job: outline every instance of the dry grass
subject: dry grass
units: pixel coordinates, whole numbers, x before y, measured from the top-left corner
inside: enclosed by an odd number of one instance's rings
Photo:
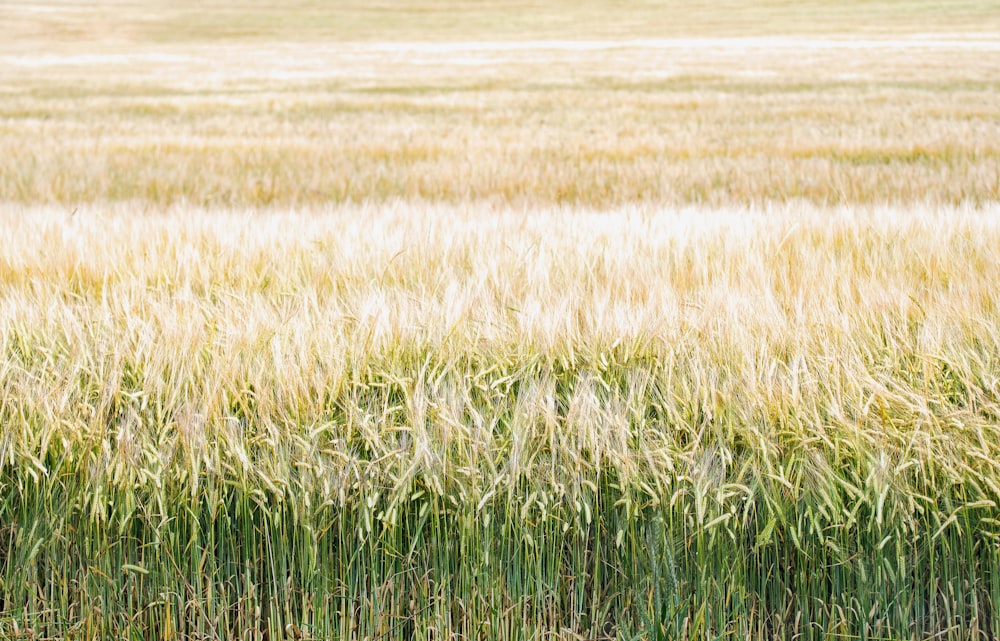
[[[129,210],[85,210],[72,218],[53,210],[6,208],[0,239],[0,305],[7,365],[5,401],[44,432],[25,436],[47,442],[65,430],[65,439],[124,426],[108,425],[113,405],[136,402],[161,417],[145,427],[155,431],[192,415],[209,425],[223,425],[233,408],[224,401],[257,389],[253,421],[303,428],[329,419],[323,397],[375,367],[419,385],[408,368],[423,359],[446,375],[491,363],[512,370],[560,367],[597,376],[604,366],[661,370],[680,357],[695,400],[732,406],[735,424],[754,424],[753,408],[796,407],[810,423],[815,408],[831,422],[860,420],[872,407],[872,394],[893,396],[886,383],[911,389],[896,400],[934,414],[938,390],[919,388],[948,368],[980,396],[959,398],[970,425],[994,411],[999,269],[994,253],[1000,237],[996,210],[811,210],[792,207],[764,212],[661,212],[632,208],[611,213],[394,205],[298,214],[176,211],[137,217]],[[958,449],[923,453],[929,458],[967,455]],[[997,441],[989,439],[979,445],[991,461]],[[104,389],[88,398],[84,378]]]
[[[76,204],[111,200],[153,205],[238,206],[289,205],[410,199],[604,207],[632,203],[738,205],[754,202],[802,200],[819,205],[858,203],[986,203],[1000,198],[1000,54],[994,37],[953,36],[942,39],[854,38],[664,41],[578,48],[557,43],[422,45],[417,44],[150,46],[86,56],[68,52],[39,57],[33,50],[3,55],[0,86],[0,200]]]
[[[1000,12],[994,4],[980,0],[952,0],[946,3],[920,0],[849,0],[833,3],[822,0],[710,0],[634,0],[625,4],[601,0],[550,0],[546,2],[450,0],[343,0],[333,3],[311,0],[290,0],[279,5],[265,0],[106,0],[96,3],[62,0],[41,3],[28,0],[4,0],[0,3],[5,19],[0,26],[0,43],[42,43],[50,47],[112,44],[254,42],[417,41],[571,39],[804,34],[888,34],[978,32],[1000,32]]]

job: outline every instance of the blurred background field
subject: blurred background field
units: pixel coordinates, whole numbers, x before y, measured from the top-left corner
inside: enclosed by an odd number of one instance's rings
[[[611,206],[633,202],[718,205],[797,200],[818,204],[898,202],[981,203],[997,199],[1000,182],[1000,9],[988,3],[651,3],[517,4],[305,3],[276,10],[265,4],[27,4],[6,2],[0,44],[0,199],[24,203],[136,202],[209,206],[282,206],[351,201],[405,199]]]
[[[296,0],[280,3],[252,0],[170,1],[110,0],[94,3],[66,0],[39,3],[20,0],[5,0],[1,5],[6,15],[1,32],[7,42],[57,41],[61,45],[84,41],[114,43],[186,43],[230,41],[443,41],[448,40],[617,39],[704,36],[728,36],[841,33],[860,34],[884,34],[1000,31],[1000,12],[994,3],[970,0],[935,2],[924,0],[849,0],[843,3],[820,0],[719,0],[711,1],[673,0],[624,2],[620,0],[512,0],[485,2],[473,0],[399,0],[322,2],[315,0]]]

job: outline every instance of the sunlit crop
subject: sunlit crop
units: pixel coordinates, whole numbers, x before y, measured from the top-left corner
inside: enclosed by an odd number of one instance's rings
[[[988,641],[1000,634],[1000,41],[1000,12],[983,2],[682,2],[422,3],[206,2],[0,3],[0,639],[318,641],[827,639]]]
[[[11,620],[46,621],[55,633],[198,638],[296,627],[320,638],[441,636],[529,639],[542,630],[619,638],[863,634],[876,637],[986,634],[997,592],[1000,480],[997,212],[947,209],[682,212],[463,209],[401,204],[298,214],[173,212],[148,216],[7,209],[0,258],[3,375],[3,591]]]

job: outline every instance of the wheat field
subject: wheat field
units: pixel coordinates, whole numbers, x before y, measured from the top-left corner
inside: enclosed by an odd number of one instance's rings
[[[0,639],[379,640],[995,639],[1000,625],[1000,10],[985,2],[928,3],[915,0],[613,3],[313,2],[28,2],[4,0],[0,28]]]
[[[139,208],[187,205],[198,207],[289,207],[402,200],[607,208],[640,203],[662,206],[702,205],[710,208],[797,201],[820,206],[897,203],[985,204],[1000,200],[1000,24],[994,33],[845,35],[841,33],[705,36],[713,30],[694,23],[688,37],[566,40],[509,40],[300,41],[216,39],[122,45],[100,41],[84,47],[12,37],[0,50],[0,200],[26,204],[79,204],[133,201]]]

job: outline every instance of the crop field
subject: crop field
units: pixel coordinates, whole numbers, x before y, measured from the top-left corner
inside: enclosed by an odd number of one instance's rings
[[[828,639],[993,641],[1000,633],[1000,9],[990,2],[720,0],[716,2],[312,2],[0,2],[0,638],[34,640],[573,640]]]

